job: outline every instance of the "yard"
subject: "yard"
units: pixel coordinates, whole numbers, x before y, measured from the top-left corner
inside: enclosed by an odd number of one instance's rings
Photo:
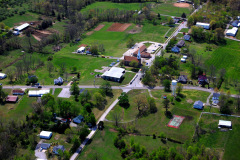
[[[146,96],[150,96],[147,90],[133,90],[128,93],[130,102],[130,106],[128,109],[124,109],[120,106],[116,106],[110,113],[107,117],[108,120],[113,120],[113,112],[121,113],[121,120],[124,122],[136,121],[135,126],[137,131],[138,131],[142,134],[150,134],[150,135],[154,134],[158,135],[162,132],[169,136],[166,137],[183,142],[191,139],[195,129],[195,126],[200,115],[201,111],[193,109],[193,104],[196,100],[200,100],[205,103],[209,93],[200,91],[190,90],[185,90],[182,92],[182,96],[175,100],[174,101],[174,105],[170,105],[170,110],[173,116],[174,115],[184,116],[185,118],[183,122],[178,129],[172,128],[166,126],[170,120],[170,119],[166,117],[164,113],[165,109],[162,106],[162,96],[164,95],[171,96],[171,93],[166,93],[161,90],[151,90],[153,96],[156,100],[156,104],[158,109],[158,112],[154,114],[149,114],[148,116],[137,119],[136,118],[138,111],[135,104],[134,99],[138,96],[142,94]],[[208,110],[208,108],[205,109]]]
[[[240,135],[240,118],[221,116],[204,114],[201,119],[203,124],[201,128],[205,131],[206,131],[206,133],[200,136],[199,142],[203,144],[207,147],[218,149],[222,152],[224,152],[223,159],[226,160],[235,160],[239,159],[239,156],[238,151],[240,146],[240,142],[236,139],[238,139]],[[218,121],[221,120],[228,120],[232,121],[233,130],[224,132],[219,130],[218,128]]]

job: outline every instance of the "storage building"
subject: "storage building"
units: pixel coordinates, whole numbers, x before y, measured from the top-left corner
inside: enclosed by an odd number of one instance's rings
[[[237,27],[233,27],[232,29],[228,29],[226,33],[227,36],[231,36],[235,37],[237,33],[238,29]]]
[[[48,131],[41,131],[40,136],[41,139],[50,139],[52,136],[52,132]]]
[[[112,67],[111,69],[105,72],[104,73],[101,77],[106,80],[109,80],[117,82],[121,82],[122,79],[124,75],[125,71],[125,69],[117,67]]]
[[[3,73],[0,73],[0,79],[3,79],[7,77],[7,75]]]
[[[197,100],[194,104],[193,108],[202,110],[204,108],[203,103],[202,101],[201,103],[200,99],[198,102]]]
[[[205,29],[210,29],[210,24],[206,23],[197,22],[196,25],[196,26],[201,27]]]
[[[219,120],[218,127],[219,128],[227,128],[231,130],[232,130],[232,125],[231,121]]]
[[[49,88],[48,90],[29,90],[28,94],[30,98],[31,97],[41,97],[42,95],[50,93],[50,92]]]
[[[16,96],[8,95],[6,99],[6,102],[15,103],[17,102],[18,98],[18,96]]]
[[[12,94],[15,95],[24,95],[24,91],[17,89],[16,89],[12,91]]]
[[[85,47],[80,47],[77,51],[77,53],[84,53],[85,51]]]

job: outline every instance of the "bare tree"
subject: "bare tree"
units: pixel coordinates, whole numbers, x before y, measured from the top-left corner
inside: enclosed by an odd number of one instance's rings
[[[66,72],[65,71],[64,76],[65,80],[68,81],[68,76],[70,75]]]
[[[138,112],[139,110],[139,115],[137,116],[141,116],[145,114],[146,114],[146,112],[148,109],[148,105],[146,96],[142,95],[140,95],[136,97],[135,100],[134,100],[137,106]]]
[[[226,71],[223,67],[219,72],[221,80],[222,78],[223,80],[226,73]]]
[[[66,64],[67,63],[63,62],[59,64],[60,70],[61,73],[65,73],[66,68]]]
[[[11,82],[12,82],[15,76],[16,70],[17,69],[13,66],[9,67],[6,69],[7,78],[8,77],[10,81]]]
[[[21,76],[23,75],[23,65],[24,67],[23,61],[19,61],[15,64],[17,72],[16,73],[18,79],[22,77]]]
[[[120,123],[121,118],[120,114],[116,111],[112,114],[114,115],[112,116],[114,120],[115,126],[119,127],[117,126],[119,126],[119,121]]]
[[[214,84],[214,78],[216,74],[216,69],[214,65],[212,65],[214,64],[210,65],[209,69],[210,73],[210,78]]]
[[[29,72],[31,63],[29,56],[25,56],[27,55],[23,56],[23,57],[24,70],[27,74]]]
[[[47,65],[47,69],[49,73],[49,75],[50,77],[52,70],[53,72],[54,66],[52,63],[53,62],[48,62]]]

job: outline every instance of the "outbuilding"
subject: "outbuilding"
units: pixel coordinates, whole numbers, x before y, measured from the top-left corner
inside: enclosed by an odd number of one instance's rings
[[[105,72],[104,73],[101,77],[105,80],[109,80],[117,82],[121,82],[121,80],[122,80],[125,73],[125,69],[117,67],[112,67],[111,69]]]
[[[232,130],[232,125],[231,121],[221,120],[219,120],[218,127],[219,128],[229,128],[227,129]]]
[[[187,56],[185,55],[182,57],[185,59],[187,59]]]
[[[185,45],[185,41],[183,40],[181,40],[175,45],[180,48],[184,46]]]
[[[227,30],[226,34],[227,36],[231,36],[235,37],[237,33],[238,29],[237,27],[233,27],[232,29]]]
[[[84,53],[85,51],[85,47],[80,47],[77,51],[77,53]]]
[[[179,53],[180,52],[180,48],[179,48],[176,46],[175,46],[170,50],[175,53]]]
[[[28,94],[30,98],[31,97],[41,97],[42,95],[50,93],[50,92],[49,88],[48,90],[29,90]]]
[[[197,27],[201,27],[205,29],[210,29],[210,24],[208,23],[197,22],[196,25]]]
[[[15,95],[24,95],[24,91],[23,91],[19,89],[16,89],[12,91],[12,94]]]
[[[60,77],[56,78],[58,79],[54,79],[54,85],[62,85],[63,83],[63,79]]]
[[[186,59],[182,58],[181,57],[181,62],[185,63],[186,61]]]
[[[41,143],[40,146],[40,148],[47,150],[49,147],[50,149],[51,144],[47,143]]]
[[[40,136],[41,139],[48,139],[49,140],[52,136],[52,132],[48,131],[41,131]]]
[[[179,83],[186,84],[188,80],[186,75],[181,75],[177,78],[179,79],[177,80]]]
[[[196,101],[193,106],[193,108],[201,110],[204,108],[203,102],[199,100],[200,101]]]
[[[240,27],[240,20],[236,20],[232,22],[232,26],[235,27]]]
[[[6,102],[15,103],[17,102],[18,98],[18,96],[16,96],[8,95],[6,99]]]
[[[7,76],[5,73],[0,73],[0,79],[5,79]]]

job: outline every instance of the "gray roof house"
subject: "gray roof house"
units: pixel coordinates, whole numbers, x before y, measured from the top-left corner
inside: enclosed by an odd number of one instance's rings
[[[186,84],[188,80],[186,75],[180,75],[178,78],[178,82],[184,84]]]
[[[54,85],[62,85],[63,83],[63,79],[60,77],[56,79],[54,79]]]
[[[180,40],[176,45],[176,46],[181,48],[182,47],[185,45],[185,41],[184,40]]]
[[[193,106],[193,108],[202,110],[204,108],[203,103],[203,102],[199,100],[200,101],[196,101]]]
[[[63,153],[65,150],[64,146],[62,145],[57,145],[59,146],[54,146],[53,149],[53,153],[58,154],[59,154],[58,151],[61,150],[62,150]]]
[[[40,148],[45,149],[45,150],[49,148],[50,148],[51,144],[47,143],[41,143],[40,146]]]

